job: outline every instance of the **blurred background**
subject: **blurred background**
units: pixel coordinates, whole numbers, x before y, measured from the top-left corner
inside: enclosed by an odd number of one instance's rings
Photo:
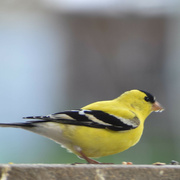
[[[65,110],[76,109],[95,101],[112,99],[117,97],[125,91],[132,89],[141,89],[152,93],[165,108],[163,113],[154,113],[149,116],[145,124],[145,130],[140,142],[135,146],[126,151],[116,155],[101,158],[97,160],[104,162],[111,162],[119,164],[123,161],[131,161],[136,164],[150,164],[158,161],[168,163],[172,160],[180,160],[180,97],[179,93],[180,89],[180,17],[180,2],[175,0],[158,0],[154,1],[130,0],[106,0],[102,1],[88,0],[15,0],[13,1],[0,1],[0,122],[23,122],[22,117],[33,115],[44,115]],[[84,162],[52,141],[38,135],[19,129],[0,128],[0,163],[65,163]]]

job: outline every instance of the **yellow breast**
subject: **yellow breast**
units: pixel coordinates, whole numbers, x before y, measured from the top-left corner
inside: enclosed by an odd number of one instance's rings
[[[137,128],[132,130],[122,131],[115,131],[103,129],[93,128],[82,126],[64,125],[60,125],[63,132],[64,138],[68,141],[64,141],[63,144],[65,146],[74,153],[78,155],[78,154],[74,149],[74,147],[80,147],[85,155],[89,157],[100,157],[115,154],[123,151],[127,149],[136,144],[139,140],[142,134],[143,130],[143,125],[141,125]]]

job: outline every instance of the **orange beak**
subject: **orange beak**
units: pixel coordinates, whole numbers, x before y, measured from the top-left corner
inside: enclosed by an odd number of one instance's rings
[[[161,105],[161,104],[156,101],[155,101],[153,105],[152,106],[152,111],[158,112],[162,112],[164,109]]]

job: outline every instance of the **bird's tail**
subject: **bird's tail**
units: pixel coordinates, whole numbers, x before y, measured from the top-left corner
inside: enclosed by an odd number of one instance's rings
[[[22,127],[20,128],[27,127],[34,127],[34,125],[30,122],[25,122],[23,123],[0,123],[0,127],[8,127],[19,128]]]
[[[20,123],[0,123],[0,127],[7,127],[22,128],[27,128],[34,127],[39,123],[45,122],[49,120],[50,117],[48,116],[30,116],[26,117],[23,117],[23,119],[40,119],[36,121],[28,121]]]
[[[23,119],[46,119],[50,117],[48,116],[30,116],[26,117],[23,117]]]
[[[61,127],[55,122],[50,121],[48,118],[44,118],[40,116],[30,116],[32,117],[27,117],[23,119],[41,119],[36,121],[31,121],[16,123],[0,123],[0,127],[6,127],[19,128],[33,132],[46,137],[55,141],[59,143],[61,143],[61,142],[63,138],[61,138]]]

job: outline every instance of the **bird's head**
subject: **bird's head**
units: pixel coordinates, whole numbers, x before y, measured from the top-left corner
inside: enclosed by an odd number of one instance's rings
[[[146,119],[149,114],[154,111],[157,112],[161,112],[165,109],[159,104],[161,103],[158,103],[153,95],[145,91],[141,90],[131,90],[122,94],[118,99],[131,109],[134,112],[140,116],[144,119]]]

